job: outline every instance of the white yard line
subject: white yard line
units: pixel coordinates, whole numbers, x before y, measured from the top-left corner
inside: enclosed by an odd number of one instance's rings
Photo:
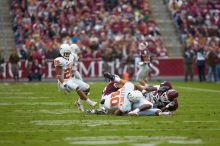
[[[203,144],[203,141],[200,139],[194,139],[186,137],[172,136],[96,136],[94,137],[69,137],[63,138],[64,141],[70,144],[89,145],[97,145],[116,144],[129,143],[129,145],[136,146],[156,146],[161,144],[165,142],[171,144]],[[23,142],[32,144],[36,143],[38,144],[46,142],[46,140],[38,139],[40,140],[29,140],[27,139],[21,142]],[[10,140],[0,140],[0,144],[18,144],[19,142],[20,141]],[[49,142],[58,143],[62,141],[62,139],[52,139],[54,140],[49,140],[51,141]]]
[[[185,137],[173,136],[97,136],[93,137],[67,137],[63,139],[68,142],[69,144],[73,144],[92,145],[96,145],[111,144],[130,143],[130,144],[136,146],[139,142],[142,146],[143,142],[144,142],[145,145],[150,143],[150,145],[155,145],[155,146],[165,142],[175,144],[201,144],[203,143],[201,139],[193,139]],[[154,141],[156,142],[151,142]]]
[[[77,113],[81,113],[81,111],[74,109],[52,109],[50,110],[46,109],[42,109],[40,110],[14,110],[14,112],[23,113],[41,113],[50,114],[61,115],[59,114],[63,115],[61,114]]]
[[[51,126],[55,125],[57,126],[62,125],[60,126],[67,125],[73,125],[88,126],[92,127],[96,126],[105,125],[124,125],[135,124],[135,122],[132,122],[128,120],[34,120],[36,121],[31,121],[32,124],[39,125],[46,125]]]
[[[8,106],[23,105],[27,106],[31,105],[29,106],[36,105],[46,105],[52,106],[56,105],[54,106],[59,105],[68,105],[68,103],[62,102],[0,102],[0,106]]]
[[[196,91],[207,92],[220,93],[220,90],[207,89],[201,88],[189,87],[179,86],[175,86],[175,88],[177,88],[189,90]]]
[[[0,92],[0,95],[31,95],[35,93],[31,92],[16,92],[10,91],[12,92]]]
[[[44,96],[35,97],[33,96],[3,96],[1,97],[0,98],[1,99],[47,99],[52,98],[54,97]]]
[[[78,129],[80,130],[73,129],[61,129],[59,130],[53,129],[49,130],[26,130],[28,131],[24,130],[0,130],[0,133],[37,133],[54,132],[70,132],[70,133],[75,131],[76,132],[87,132],[92,130],[88,129]],[[132,131],[140,131],[144,132],[157,131],[176,131],[179,129],[127,129],[125,130]],[[220,131],[220,129],[209,129],[205,128],[203,129],[183,129],[180,131],[193,131],[191,130],[196,131]],[[96,131],[101,131],[106,132],[104,131],[108,132],[121,130],[119,129],[111,129],[113,128],[109,129],[105,128],[106,129],[96,129]],[[17,123],[11,123],[14,124],[19,124]],[[24,122],[23,124],[28,124]]]
[[[185,123],[217,123],[219,121],[182,121]]]

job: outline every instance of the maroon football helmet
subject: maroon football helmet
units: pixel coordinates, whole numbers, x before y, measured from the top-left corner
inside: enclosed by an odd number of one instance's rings
[[[168,93],[166,93],[169,101],[172,101],[179,96],[179,94],[176,90],[172,89],[171,89],[166,92]]]
[[[160,83],[160,87],[164,87],[165,86],[169,87],[169,89],[172,89],[172,85],[171,82],[167,81],[164,81]]]

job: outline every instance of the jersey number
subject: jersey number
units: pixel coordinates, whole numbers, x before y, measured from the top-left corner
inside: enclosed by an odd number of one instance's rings
[[[110,105],[111,107],[116,106],[118,106],[120,101],[120,91],[117,91],[111,94]]]
[[[65,69],[64,72],[64,79],[69,79],[72,75],[72,67],[69,67]]]

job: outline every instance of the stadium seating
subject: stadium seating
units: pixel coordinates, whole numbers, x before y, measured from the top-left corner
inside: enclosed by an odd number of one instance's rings
[[[171,1],[167,4],[172,14],[173,19],[179,32],[179,36],[181,41],[185,46],[190,48],[193,49],[196,44],[198,44],[204,47],[208,46],[213,40],[219,47],[220,45],[220,30],[219,32],[220,24],[220,1],[218,0],[206,1],[208,0],[182,0],[178,1],[174,0],[169,0]]]
[[[157,56],[160,57],[168,57],[167,50],[164,46],[160,38],[160,33],[156,23],[150,16],[151,14],[149,3],[145,0],[129,0],[125,1],[121,0],[65,0],[67,1],[59,0],[28,0],[30,1],[22,0],[11,0],[11,4],[10,8],[11,12],[15,44],[20,52],[21,58],[28,59],[28,56],[32,56],[32,52],[37,50],[42,58],[54,59],[59,53],[58,52],[60,43],[64,42],[71,43],[71,42],[78,43],[82,49],[84,58],[102,58],[108,48],[112,48],[113,56],[114,59],[118,58],[120,59],[124,56],[129,56],[129,52],[137,53],[138,43],[145,41],[149,41],[149,50]]]

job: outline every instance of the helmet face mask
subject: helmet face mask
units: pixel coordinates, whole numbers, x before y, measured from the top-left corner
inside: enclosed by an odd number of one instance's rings
[[[72,53],[70,52],[64,52],[63,56],[65,59],[69,59],[70,54]]]

